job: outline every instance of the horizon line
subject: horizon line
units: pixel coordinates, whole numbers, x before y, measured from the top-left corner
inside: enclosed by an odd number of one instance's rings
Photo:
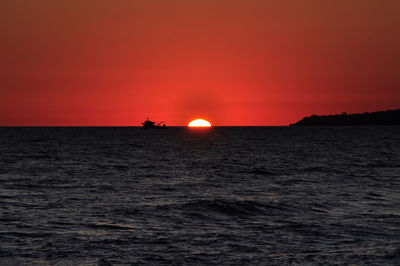
[[[101,127],[125,127],[130,128],[128,127],[139,128],[143,128],[143,126],[138,126],[132,125],[134,126],[124,125],[0,125],[0,128],[14,128],[23,127],[52,128],[57,128],[61,127],[66,128],[71,127],[78,127],[87,128],[92,127],[96,128]],[[214,125],[210,128],[217,127],[288,127],[291,125],[218,125],[214,126]],[[189,127],[186,125],[175,125],[171,126],[167,126],[167,128],[178,127]]]

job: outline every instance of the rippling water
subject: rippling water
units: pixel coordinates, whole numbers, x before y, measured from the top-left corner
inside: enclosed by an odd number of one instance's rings
[[[191,130],[184,128],[170,128],[166,130],[144,130],[140,128],[0,128],[0,264],[101,265],[143,264],[202,265],[242,264],[247,265],[316,264],[400,264],[400,127],[219,127],[208,130]]]

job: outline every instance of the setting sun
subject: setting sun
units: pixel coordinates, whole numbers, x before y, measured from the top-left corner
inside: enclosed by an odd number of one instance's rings
[[[203,119],[198,119],[191,121],[188,125],[188,127],[211,127],[211,126],[210,122],[207,121]]]

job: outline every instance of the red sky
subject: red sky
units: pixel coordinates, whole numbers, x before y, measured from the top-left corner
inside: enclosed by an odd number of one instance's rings
[[[374,111],[400,107],[400,0],[300,0],[296,1],[242,0],[119,0],[112,1],[94,0],[2,0],[0,4],[0,125],[88,125],[120,126],[138,125],[148,116],[155,120],[165,120],[168,125],[185,125],[193,118],[207,118],[215,125],[286,125],[312,114]]]

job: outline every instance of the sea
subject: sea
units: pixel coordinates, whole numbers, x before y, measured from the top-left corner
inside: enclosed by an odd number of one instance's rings
[[[0,128],[0,265],[282,265],[400,265],[400,126],[349,126],[315,127],[215,127],[207,129],[193,129],[182,127],[148,130],[137,127],[68,127]]]

